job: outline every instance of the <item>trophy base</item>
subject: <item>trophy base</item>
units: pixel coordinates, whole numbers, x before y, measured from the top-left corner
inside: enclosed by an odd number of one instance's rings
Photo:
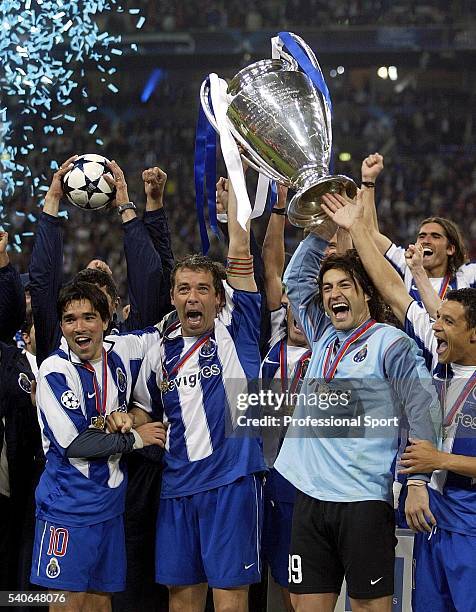
[[[313,229],[319,226],[328,225],[327,222],[333,223],[321,208],[322,196],[328,193],[339,193],[354,199],[357,192],[357,187],[353,180],[344,175],[328,175],[308,182],[294,195],[289,204],[288,211],[288,218],[290,223],[298,227],[309,229]]]

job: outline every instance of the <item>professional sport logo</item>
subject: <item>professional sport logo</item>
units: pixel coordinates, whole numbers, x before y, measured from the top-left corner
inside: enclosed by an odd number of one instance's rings
[[[31,382],[27,375],[27,374],[23,372],[19,374],[18,380],[18,384],[21,389],[28,394],[31,394]]]
[[[58,562],[56,558],[52,557],[49,562],[46,568],[46,574],[48,578],[53,579],[58,577],[60,573],[60,567]]]
[[[367,356],[368,349],[367,344],[354,355],[353,360],[355,363],[359,363],[365,360]]]
[[[211,338],[209,338],[207,342],[203,344],[199,351],[199,356],[203,358],[212,358],[216,353],[217,349],[217,345],[215,341]]]
[[[124,392],[126,390],[127,386],[127,379],[125,374],[119,366],[116,370],[116,375],[118,388],[120,392]]]
[[[68,409],[75,409],[79,408],[80,404],[79,400],[72,390],[68,390],[63,393],[61,397],[60,401],[63,406]]]

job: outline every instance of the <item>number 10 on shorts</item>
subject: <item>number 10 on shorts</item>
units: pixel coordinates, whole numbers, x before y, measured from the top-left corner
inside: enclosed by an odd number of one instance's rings
[[[288,577],[289,583],[298,584],[302,582],[302,561],[300,555],[289,555],[288,572],[289,576]]]

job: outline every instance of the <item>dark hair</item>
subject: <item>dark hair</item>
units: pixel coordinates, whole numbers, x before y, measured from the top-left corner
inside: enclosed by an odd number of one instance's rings
[[[107,299],[104,293],[99,289],[97,285],[90,283],[78,281],[72,281],[63,287],[60,292],[57,304],[57,311],[60,322],[64,312],[69,304],[73,301],[89,300],[94,310],[98,312],[103,322],[108,322],[111,318]]]
[[[318,292],[317,297],[320,308],[323,308],[323,299],[322,290],[324,273],[332,269],[338,269],[348,274],[353,281],[354,285],[358,284],[366,295],[370,298],[368,304],[371,317],[377,321],[382,322],[385,320],[385,305],[380,295],[367,274],[359,257],[354,249],[350,249],[344,254],[333,254],[328,256],[323,260],[318,279]]]
[[[213,285],[216,293],[224,300],[224,290],[222,281],[227,279],[225,267],[219,262],[214,261],[208,257],[198,254],[191,254],[193,255],[188,255],[176,262],[171,272],[171,288],[174,289],[177,271],[187,269],[194,271],[207,271],[211,273],[213,278]]]
[[[427,218],[420,223],[420,232],[422,225],[430,223],[438,223],[443,229],[450,245],[454,246],[455,250],[453,255],[448,256],[448,271],[453,276],[455,275],[459,267],[468,261],[467,253],[461,232],[458,226],[452,221],[446,218],[436,216]]]
[[[105,287],[106,292],[111,299],[114,305],[116,305],[118,298],[118,293],[116,285],[110,274],[102,270],[96,269],[90,269],[86,268],[77,273],[73,280],[74,282],[78,281],[93,284],[99,287]]]
[[[447,301],[456,301],[463,305],[468,329],[476,328],[476,288],[463,288],[461,289],[448,291],[445,297]]]

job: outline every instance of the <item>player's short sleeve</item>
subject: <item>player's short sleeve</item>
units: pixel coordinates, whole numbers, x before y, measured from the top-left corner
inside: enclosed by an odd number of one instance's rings
[[[261,316],[260,313],[261,297],[259,292],[249,292],[232,288],[227,281],[223,281],[225,296],[225,304],[218,317],[226,327],[228,331],[236,343],[240,338],[244,340],[249,339],[258,342],[259,340]]]
[[[426,366],[431,372],[436,364],[437,360],[437,355],[436,350],[437,344],[434,333],[432,328],[433,322],[428,313],[418,302],[414,301],[409,305],[406,315],[404,325],[405,332],[414,340],[422,351]]]
[[[386,252],[385,257],[393,266],[402,278],[404,278],[407,267],[405,256],[405,249],[396,245],[393,242]]]
[[[472,262],[463,265],[459,268],[456,275],[457,279],[457,287],[461,288],[465,287],[476,288],[476,262]]]
[[[282,304],[279,308],[270,312],[270,325],[271,323],[270,339],[268,343],[268,351],[280,340],[286,335],[287,327],[287,308],[285,304]]]
[[[74,439],[81,433],[89,427],[84,411],[84,403],[80,386],[75,379],[74,373],[68,371],[68,363],[62,364],[60,360],[53,357],[44,361],[38,375],[36,397],[38,415],[43,434],[50,442],[56,446],[58,451],[63,454]]]
[[[142,361],[137,380],[133,393],[133,402],[146,412],[156,417],[161,417],[162,413],[162,402],[160,388],[162,377],[160,354],[160,348],[157,346],[149,350]]]

